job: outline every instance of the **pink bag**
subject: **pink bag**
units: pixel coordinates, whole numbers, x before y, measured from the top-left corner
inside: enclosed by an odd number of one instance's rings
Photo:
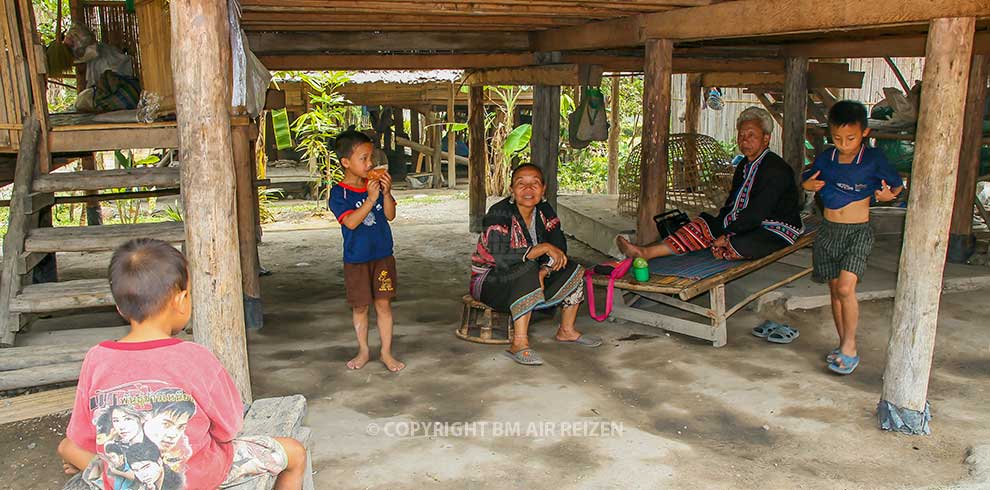
[[[591,318],[599,322],[603,322],[610,314],[613,306],[614,286],[615,280],[622,277],[628,272],[631,267],[633,259],[628,258],[621,261],[609,274],[609,279],[607,287],[605,310],[602,315],[597,315],[594,296],[594,290],[592,282],[592,278],[595,274],[593,270],[586,270],[584,275],[585,281],[587,301]]]

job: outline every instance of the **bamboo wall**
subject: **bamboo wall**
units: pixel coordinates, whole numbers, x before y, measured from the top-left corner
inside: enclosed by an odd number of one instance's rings
[[[30,86],[23,46],[24,33],[20,27],[17,12],[17,0],[0,0],[0,71],[2,75],[0,79],[0,152],[16,152],[20,142],[21,124],[30,111]]]

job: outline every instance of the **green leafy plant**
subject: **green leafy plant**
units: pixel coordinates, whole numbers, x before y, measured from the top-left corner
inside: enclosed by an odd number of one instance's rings
[[[180,222],[184,221],[182,210],[179,206],[175,206],[169,205],[163,211],[167,220],[175,222]]]
[[[112,202],[117,212],[118,218],[122,224],[135,224],[139,222],[141,214],[142,199],[120,199]],[[135,160],[133,152],[129,151],[127,155],[119,150],[115,150],[114,155],[118,168],[128,169],[146,166],[150,166],[156,164],[161,160],[157,155],[150,155],[139,160]],[[147,187],[132,187],[128,188],[122,188],[112,189],[112,192],[118,193],[125,192],[147,190]],[[147,201],[149,211],[154,211],[155,202],[155,198],[148,198]]]

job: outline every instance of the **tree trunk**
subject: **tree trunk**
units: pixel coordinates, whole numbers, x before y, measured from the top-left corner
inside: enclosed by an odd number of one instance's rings
[[[646,50],[644,75],[643,112],[644,117],[640,169],[640,201],[637,225],[637,240],[641,245],[655,242],[659,235],[652,217],[665,210],[668,158],[668,143],[670,128],[671,78],[672,68],[672,40],[651,39],[646,41]]]
[[[974,18],[933,19],[928,33],[923,81],[926,95],[921,99],[912,182],[923,184],[924,192],[912,192],[910,196],[896,290],[891,335],[888,346],[880,413],[881,426],[914,433],[927,433],[927,395],[937,322],[949,223],[962,138],[964,111],[975,24]],[[889,411],[897,412],[900,420],[908,421],[906,429],[891,425],[895,418],[889,416]]]
[[[172,22],[172,66],[174,73],[179,141],[182,158],[181,184],[186,230],[186,249],[192,286],[194,338],[213,352],[232,377],[245,401],[252,400],[246,346],[238,236],[235,202],[235,173],[229,112],[231,101],[231,54],[227,3],[222,1],[198,0],[172,0],[170,7]]]

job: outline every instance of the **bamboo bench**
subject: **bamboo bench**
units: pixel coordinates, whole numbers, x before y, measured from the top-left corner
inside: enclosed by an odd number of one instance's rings
[[[770,292],[805,276],[812,272],[812,268],[804,268],[799,272],[749,295],[738,303],[727,308],[725,300],[725,285],[750,273],[763,268],[811,244],[814,239],[815,231],[804,234],[792,245],[759,259],[746,261],[714,275],[700,279],[693,279],[670,275],[651,274],[650,280],[643,282],[637,281],[629,276],[617,279],[614,284],[615,289],[621,292],[613,306],[611,318],[635,322],[710,341],[714,347],[722,347],[727,343],[726,320],[749,303]],[[630,306],[641,297],[706,318],[701,322],[682,319],[637,308]],[[709,307],[699,306],[688,301],[704,293],[709,294]],[[599,286],[608,286],[608,276],[596,275],[592,283]]]
[[[253,402],[245,416],[241,435],[261,435],[273,437],[293,437],[302,443],[307,450],[306,474],[303,485],[303,490],[314,490],[312,466],[310,454],[311,442],[311,429],[301,426],[306,410],[306,399],[301,394],[283,397],[262,399]],[[271,490],[275,483],[275,477],[265,475],[236,486],[228,487],[228,490]],[[89,486],[76,475],[64,486],[63,490],[89,490]]]

